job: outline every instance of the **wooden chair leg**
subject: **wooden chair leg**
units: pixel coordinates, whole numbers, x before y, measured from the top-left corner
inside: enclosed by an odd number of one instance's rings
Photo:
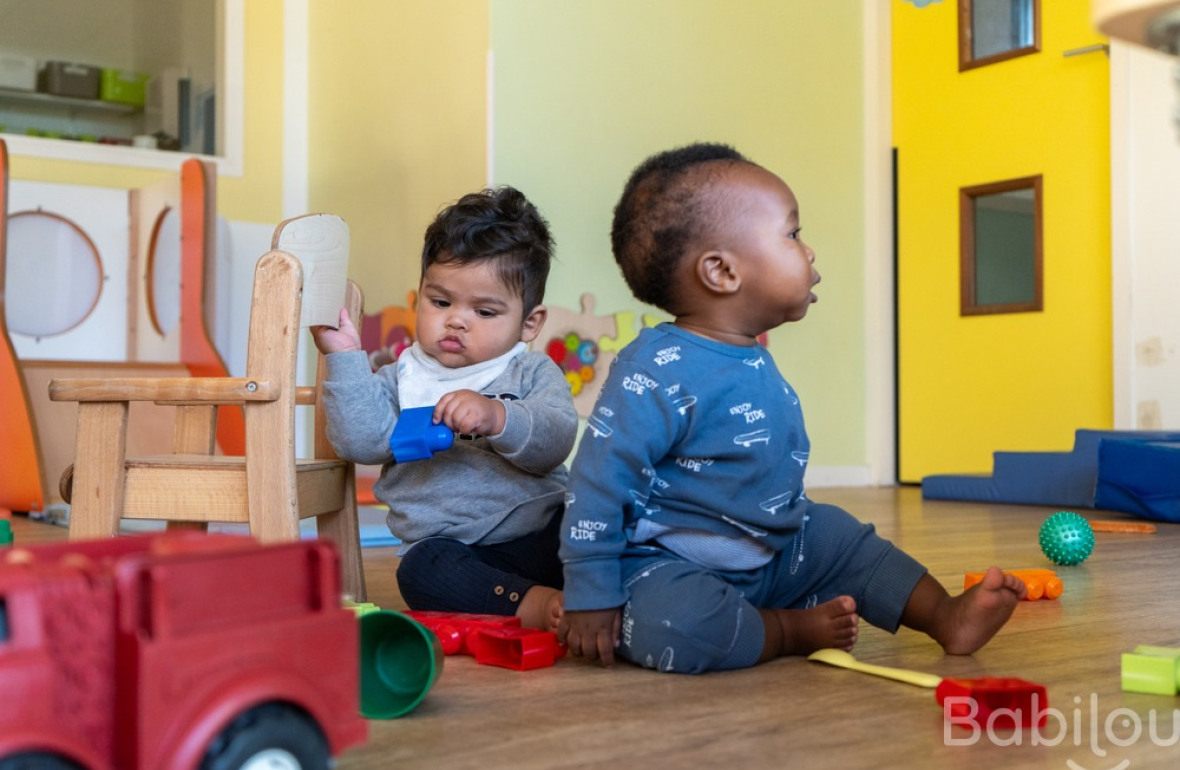
[[[216,439],[217,407],[210,405],[183,405],[177,407],[173,441],[173,452],[180,454],[214,454]],[[169,521],[165,527],[170,531],[208,531],[208,522],[200,521]]]
[[[355,601],[362,602],[367,598],[362,554],[359,533],[359,520],[355,492],[355,468],[349,467],[346,476],[344,494],[344,506],[337,512],[317,516],[317,534],[332,540],[336,546],[340,557],[343,591]]]
[[[117,535],[124,505],[125,455],[128,402],[92,402],[79,404],[74,475],[73,479],[69,534],[71,539],[107,537]]]

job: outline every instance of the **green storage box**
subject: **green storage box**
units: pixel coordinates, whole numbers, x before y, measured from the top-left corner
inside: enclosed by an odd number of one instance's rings
[[[149,78],[146,74],[103,68],[101,72],[100,93],[100,99],[104,101],[120,103],[141,107],[145,105],[146,88]]]

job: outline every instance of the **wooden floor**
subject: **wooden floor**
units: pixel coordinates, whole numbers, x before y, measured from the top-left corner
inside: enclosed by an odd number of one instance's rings
[[[623,663],[608,671],[579,660],[562,660],[553,668],[522,673],[477,665],[466,657],[448,657],[442,677],[417,711],[401,720],[370,722],[370,742],[340,758],[340,770],[406,768],[726,767],[730,770],[803,766],[810,768],[1121,768],[1177,767],[1180,749],[1180,701],[1174,698],[1120,692],[1120,654],[1139,644],[1180,646],[1180,571],[1180,528],[1162,524],[1156,535],[1098,534],[1095,552],[1082,566],[1057,568],[1067,587],[1059,601],[1022,602],[1010,623],[980,652],[970,657],[948,657],[926,636],[904,629],[895,636],[864,625],[854,654],[864,661],[954,676],[1017,676],[1046,685],[1054,715],[1040,732],[948,730],[931,691],[792,658],[742,671],[693,676],[652,673]],[[1039,525],[1052,509],[923,501],[917,488],[814,489],[812,498],[844,506],[927,565],[935,577],[957,593],[965,571],[995,564],[1012,568],[1050,566],[1036,544]],[[390,549],[370,549],[365,560],[372,600],[387,608],[402,608],[393,580],[395,557]],[[18,520],[17,542],[60,536],[61,530]],[[1117,517],[1084,511],[1089,518]]]

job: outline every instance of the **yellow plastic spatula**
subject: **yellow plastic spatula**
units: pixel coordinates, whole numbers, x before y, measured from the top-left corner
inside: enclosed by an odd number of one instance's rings
[[[864,663],[858,660],[848,652],[832,648],[824,648],[816,651],[808,656],[808,660],[825,663],[833,666],[840,667],[898,681],[925,688],[936,688],[943,679],[939,675],[897,668]]]
[[[844,650],[828,648],[819,650],[808,656],[808,660],[820,662],[935,690],[935,699],[949,717],[954,717],[961,724],[974,723],[977,729],[985,722],[990,730],[993,725],[1001,725],[1005,727],[1045,725],[1048,708],[1046,687],[1017,678],[982,677],[978,678],[942,678],[937,675],[897,668],[863,663]]]

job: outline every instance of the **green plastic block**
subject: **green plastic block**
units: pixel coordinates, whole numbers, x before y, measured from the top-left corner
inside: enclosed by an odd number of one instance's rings
[[[1178,690],[1178,671],[1180,671],[1180,649],[1142,645],[1136,647],[1134,652],[1121,654],[1121,686],[1123,691],[1167,695],[1176,695]]]
[[[10,520],[4,519],[0,519],[0,547],[5,547],[10,546],[13,542],[13,537]]]
[[[342,604],[344,609],[352,610],[358,618],[372,612],[380,611],[381,608],[375,604],[370,602],[356,602],[349,600],[345,600]]]

